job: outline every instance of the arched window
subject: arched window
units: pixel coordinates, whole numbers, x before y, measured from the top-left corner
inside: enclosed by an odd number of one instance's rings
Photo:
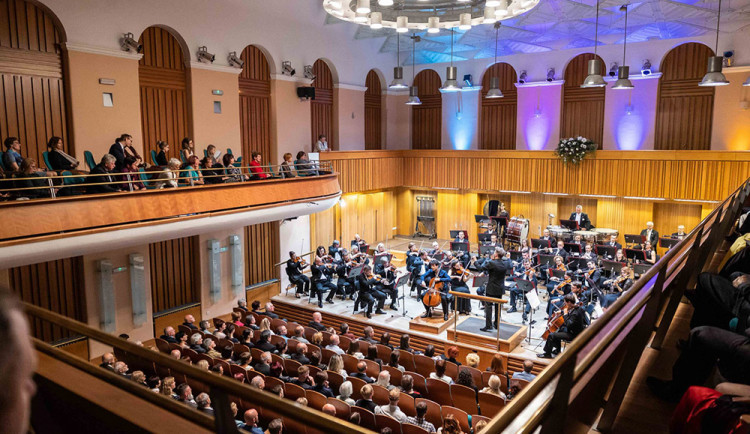
[[[315,97],[311,102],[311,148],[312,150],[320,135],[326,135],[330,150],[337,149],[333,126],[334,107],[333,90],[333,77],[330,68],[324,60],[318,58],[313,65],[313,73],[316,77],[312,84],[315,89]]]
[[[479,149],[516,149],[517,91],[515,84],[518,76],[512,66],[506,63],[496,63],[488,68],[485,72],[482,81],[482,91],[479,136]],[[500,81],[500,89],[503,94],[503,98],[494,98],[488,99],[484,98],[490,87],[490,81],[491,77],[498,77]]]
[[[365,149],[369,150],[374,149],[382,149],[382,88],[380,76],[375,70],[370,70],[367,75],[365,84],[367,89],[364,96],[365,117],[364,119]]]
[[[565,68],[561,116],[561,138],[582,136],[594,141],[598,145],[598,149],[602,149],[604,120],[605,88],[581,88],[580,86],[588,74],[587,70],[589,61],[595,58],[594,53],[583,53],[572,59]],[[600,74],[605,75],[606,71],[605,65],[600,56],[595,57],[600,61],[601,69]]]
[[[271,92],[269,63],[264,53],[257,47],[249,44],[241,54],[241,58],[245,63],[239,77],[240,122],[243,164],[249,164],[249,158],[253,151],[260,152],[265,164],[270,164],[274,158],[271,147],[271,119],[270,100]]]
[[[418,96],[423,104],[412,106],[412,149],[441,149],[442,115],[442,99],[440,91],[441,83],[440,76],[434,70],[429,69],[418,72],[414,80],[414,85],[418,87]]]

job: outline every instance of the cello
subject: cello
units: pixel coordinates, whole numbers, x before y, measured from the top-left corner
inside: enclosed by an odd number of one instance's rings
[[[430,308],[435,307],[441,304],[441,297],[440,292],[444,286],[443,282],[439,280],[438,276],[434,276],[431,280],[429,285],[424,295],[422,300],[425,305]]]
[[[546,340],[550,334],[559,331],[566,321],[564,317],[565,313],[562,309],[553,313],[553,314],[548,321],[547,326],[542,336],[542,339]],[[571,310],[577,307],[582,307],[584,303],[578,302]]]

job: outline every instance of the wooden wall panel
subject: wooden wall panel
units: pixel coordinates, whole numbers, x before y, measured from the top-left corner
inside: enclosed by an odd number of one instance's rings
[[[422,103],[421,105],[411,106],[412,110],[412,149],[441,149],[442,117],[442,99],[440,91],[441,83],[440,77],[434,70],[426,69],[417,74],[414,80],[414,86],[418,86],[418,95]]]
[[[342,197],[345,206],[337,205],[340,218],[340,231],[337,235],[343,246],[348,247],[351,239],[358,233],[362,238],[371,243],[371,247],[375,248],[374,242],[391,238],[398,233],[392,228],[397,227],[396,206],[394,191],[346,195]]]
[[[482,82],[482,92],[479,128],[479,149],[515,149],[516,144],[517,96],[517,90],[515,85],[518,76],[512,66],[506,63],[496,63],[485,71]],[[489,90],[491,77],[498,77],[500,81],[500,89],[505,97],[489,99],[484,98]]]
[[[479,201],[478,194],[469,192],[447,191],[437,191],[437,208],[436,221],[438,238],[450,239],[450,231],[463,229],[469,232],[469,240],[472,244],[476,244],[477,240],[477,226],[474,219]],[[418,205],[414,203],[415,208]]]
[[[370,70],[367,75],[365,84],[367,89],[364,96],[365,117],[364,120],[365,150],[382,149],[382,91],[380,78],[374,70]]]
[[[275,264],[280,256],[280,245],[279,222],[275,221],[245,227],[245,247],[246,259],[245,278],[247,285],[253,285],[273,279],[278,277],[278,271],[275,266]]]
[[[83,272],[83,257],[74,257],[9,269],[10,285],[22,300],[51,311],[85,323],[87,319]],[[52,342],[73,336],[70,332],[34,317],[30,322],[33,336],[47,342]]]
[[[140,36],[139,43],[143,45],[143,56],[139,63],[139,75],[141,116],[144,150],[155,149],[157,141],[163,140],[170,144],[169,157],[179,158],[180,143],[184,137],[190,137],[191,128],[191,112],[188,85],[187,71],[184,64],[184,55],[177,39],[167,30],[156,27],[148,27]]]
[[[707,69],[707,60],[714,52],[705,45],[698,43],[685,43],[674,48],[666,55],[662,64],[662,76],[659,82],[659,92],[657,100],[655,139],[655,149],[696,150],[709,150],[710,146],[714,97],[715,91],[713,87],[702,87],[698,86]]]
[[[149,254],[151,277],[152,303],[154,314],[192,303],[200,303],[200,281],[199,246],[198,237],[187,237],[149,244]]]
[[[51,17],[41,8],[32,3],[21,0],[2,0],[0,4],[0,138],[18,137],[22,145],[21,155],[35,158],[39,167],[44,167],[42,155],[51,136],[61,136],[64,140],[64,149],[70,152],[63,75],[63,64],[60,47],[62,34]]]
[[[333,79],[331,71],[325,61],[318,59],[313,65],[313,73],[316,77],[312,84],[315,89],[315,97],[311,102],[311,148],[314,152],[314,146],[321,134],[327,137],[330,149],[334,151],[337,147],[336,138],[334,132],[333,112],[334,104]]]
[[[654,206],[653,220],[655,225],[655,229],[660,232],[660,236],[668,236],[677,231],[677,225],[685,225],[685,232],[688,233],[706,216],[702,216],[702,206],[698,204],[672,203],[664,203],[656,202]],[[661,254],[665,250],[661,248],[657,251]]]
[[[587,75],[588,61],[595,58],[594,53],[584,53],[574,57],[565,68],[561,116],[561,138],[581,136],[591,139],[598,145],[598,149],[603,149],[604,107],[605,101],[605,88],[580,88],[581,84]],[[606,65],[599,56],[595,57],[600,61],[602,75],[606,75]]]
[[[557,211],[555,221],[553,224],[559,224],[559,219],[568,219],[571,213],[575,212],[575,207],[578,205],[582,205],[584,213],[588,215],[592,225],[597,226],[597,199],[589,198],[559,197]]]
[[[276,153],[272,153],[271,144],[270,75],[268,62],[263,52],[255,46],[249,45],[243,51],[240,57],[245,63],[239,77],[240,103],[240,125],[242,152],[248,162],[253,151],[260,152],[266,165],[272,163]]]

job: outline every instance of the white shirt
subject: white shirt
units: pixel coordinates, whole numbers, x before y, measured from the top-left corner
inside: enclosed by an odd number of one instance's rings
[[[406,422],[407,416],[402,412],[398,406],[394,406],[390,405],[386,405],[375,407],[375,414],[380,414],[389,416],[393,418],[402,423]]]
[[[319,140],[316,144],[316,150],[319,152],[324,152],[328,151],[328,146],[327,142],[323,142]]]
[[[436,379],[446,382],[448,384],[453,384],[453,379],[446,375],[441,376],[443,377],[438,377],[436,373],[435,372],[431,372],[429,378]]]
[[[575,221],[580,225],[581,221],[581,213],[576,213]]]

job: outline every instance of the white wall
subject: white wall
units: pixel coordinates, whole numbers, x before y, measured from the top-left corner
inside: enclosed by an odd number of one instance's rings
[[[289,260],[289,251],[295,251],[298,255],[311,251],[310,238],[310,220],[309,215],[304,215],[292,220],[283,221],[280,225],[280,255],[279,262]],[[285,270],[285,265],[278,267],[281,284],[280,288],[283,291],[289,283]]]

